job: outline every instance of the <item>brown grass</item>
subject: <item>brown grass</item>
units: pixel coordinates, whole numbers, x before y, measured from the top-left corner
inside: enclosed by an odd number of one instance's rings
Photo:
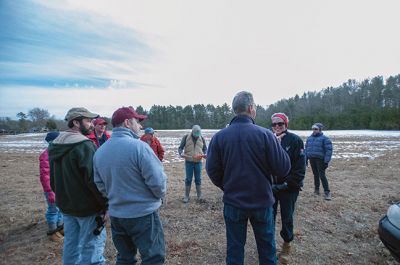
[[[295,220],[295,236],[293,252],[290,258],[290,264],[395,264],[394,260],[380,241],[377,232],[378,221],[385,213],[391,202],[400,200],[399,188],[400,178],[400,150],[386,151],[384,156],[372,160],[366,158],[334,160],[327,172],[333,197],[333,201],[327,202],[321,197],[313,197],[313,178],[309,169],[306,176],[305,186],[298,199]],[[62,245],[49,242],[46,236],[46,227],[44,216],[46,208],[39,180],[38,154],[12,153],[1,153],[0,158],[0,196],[2,200],[0,207],[0,264],[61,264]],[[200,203],[194,199],[195,190],[192,186],[192,198],[188,204],[181,203],[184,186],[184,174],[183,163],[170,163],[164,165],[168,176],[168,193],[166,201],[160,210],[165,232],[167,255],[167,264],[225,264],[225,228],[222,213],[222,192],[213,186],[203,170],[203,189],[206,202]],[[258,264],[257,252],[254,237],[249,226],[247,239],[245,264]],[[105,254],[110,264],[114,264],[116,252],[111,239],[111,233],[108,222],[107,227],[108,236]],[[278,217],[276,233],[278,246],[282,241],[279,235],[280,222]]]

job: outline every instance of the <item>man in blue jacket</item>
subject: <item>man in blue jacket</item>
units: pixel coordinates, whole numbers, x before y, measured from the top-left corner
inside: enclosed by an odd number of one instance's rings
[[[232,107],[236,115],[232,120],[227,128],[223,129],[214,135],[209,145],[206,164],[206,170],[212,182],[224,192],[223,198],[224,204],[224,217],[226,226],[227,248],[226,264],[243,264],[248,220],[250,220],[256,240],[260,264],[276,264],[275,231],[274,227],[273,212],[274,197],[272,191],[273,180],[271,175],[283,177],[289,173],[290,167],[290,160],[287,154],[282,148],[276,137],[268,130],[259,126],[255,125],[256,107],[251,93],[242,90],[234,97]]]
[[[131,107],[122,107],[115,111],[112,117],[113,132],[110,139],[103,144],[97,151],[94,157],[94,179],[98,188],[109,200],[109,213],[111,221],[111,227],[113,242],[118,252],[116,264],[137,264],[136,254],[138,249],[141,255],[142,264],[160,265],[165,263],[165,251],[164,234],[158,211],[166,191],[166,177],[162,164],[149,145],[139,139],[138,134],[141,128],[140,122],[147,117],[139,114]]]
[[[320,192],[320,179],[324,190],[324,196],[325,200],[330,200],[332,199],[327,178],[325,172],[329,165],[332,155],[333,149],[331,140],[326,136],[322,132],[323,125],[320,123],[316,123],[312,126],[313,134],[307,138],[306,145],[306,159],[310,161],[311,167],[313,172],[314,178],[315,189],[314,193],[319,196]]]

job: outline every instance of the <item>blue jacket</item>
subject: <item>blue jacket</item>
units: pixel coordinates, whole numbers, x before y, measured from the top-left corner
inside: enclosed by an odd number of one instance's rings
[[[331,159],[333,150],[333,148],[331,140],[321,132],[315,135],[313,134],[307,138],[305,150],[306,152],[306,159],[313,158],[319,158],[324,160],[324,163],[329,163]]]
[[[289,173],[290,167],[290,161],[289,157],[276,138],[270,131],[254,124],[253,118],[243,115],[238,115],[233,119],[228,127],[220,131],[214,135],[209,145],[206,163],[206,170],[212,182],[217,186],[224,191],[223,199],[225,203],[241,209],[259,209],[272,206],[274,203],[274,199],[271,187],[272,183],[272,175],[277,176],[284,177]]]
[[[140,140],[137,135],[128,129],[119,127],[113,129],[113,132],[109,140],[99,147],[95,154],[93,163],[94,171],[94,180],[98,188],[108,199],[110,216],[121,218],[135,218],[147,215],[157,210],[161,204],[161,200],[164,196],[166,192],[166,176],[162,164],[148,144]]]

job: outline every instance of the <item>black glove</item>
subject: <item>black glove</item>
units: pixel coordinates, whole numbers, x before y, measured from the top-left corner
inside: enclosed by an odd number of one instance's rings
[[[282,184],[274,184],[272,185],[272,189],[273,193],[278,193],[276,192],[287,190],[288,188],[288,186],[286,182]]]
[[[324,163],[323,170],[324,168],[324,170],[328,168],[328,163]]]

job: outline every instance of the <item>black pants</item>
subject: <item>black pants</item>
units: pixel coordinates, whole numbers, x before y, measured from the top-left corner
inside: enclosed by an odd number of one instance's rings
[[[275,204],[273,205],[274,221],[276,219],[278,204],[280,204],[280,208],[282,228],[280,232],[281,236],[285,242],[289,242],[293,240],[294,236],[293,229],[294,225],[293,224],[293,217],[295,208],[295,204],[297,200],[298,194],[299,196],[299,191],[279,191],[274,194],[275,200]]]
[[[320,184],[320,180],[321,180],[323,188],[325,192],[330,192],[329,185],[325,172],[324,165],[324,160],[320,158],[309,158],[314,177],[315,190],[319,190]]]

